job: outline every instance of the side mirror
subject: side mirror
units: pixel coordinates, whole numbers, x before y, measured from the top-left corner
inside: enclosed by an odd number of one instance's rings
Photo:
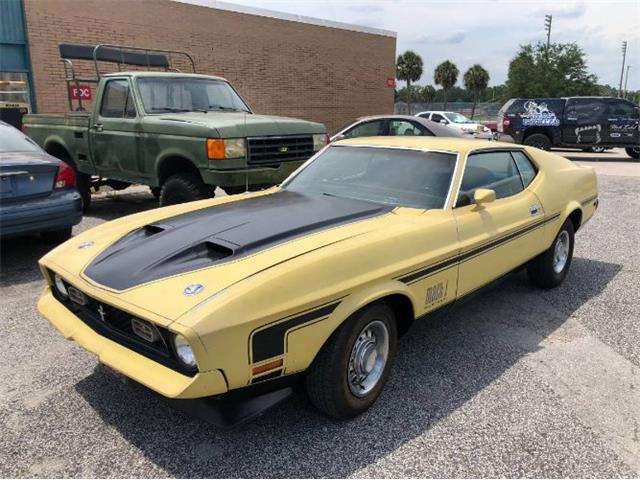
[[[330,139],[330,143],[336,141],[341,140],[347,138],[344,134],[340,134],[333,137]]]
[[[474,191],[474,201],[476,205],[481,206],[488,203],[495,201],[496,197],[495,191],[490,189],[479,188]]]
[[[449,122],[447,120],[443,119],[438,122],[444,125],[447,125]]]

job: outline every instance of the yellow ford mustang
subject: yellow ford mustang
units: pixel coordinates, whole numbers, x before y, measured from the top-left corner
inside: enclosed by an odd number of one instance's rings
[[[397,339],[415,320],[481,288],[512,270],[526,266],[533,284],[546,289],[561,284],[571,264],[575,233],[594,213],[598,204],[595,172],[556,155],[529,147],[447,138],[411,137],[374,137],[340,141],[324,149],[278,187],[255,193],[200,201],[144,212],[109,222],[76,236],[42,258],[40,264],[48,283],[37,308],[65,336],[97,355],[102,363],[161,394],[174,399],[231,398],[234,410],[231,422],[250,416],[283,397],[277,393],[295,381],[304,382],[311,401],[325,414],[342,419],[355,416],[374,404],[387,379],[397,347]]]

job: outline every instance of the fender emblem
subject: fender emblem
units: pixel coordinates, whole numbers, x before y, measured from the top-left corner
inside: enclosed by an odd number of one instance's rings
[[[204,288],[202,284],[191,284],[186,287],[185,287],[183,291],[184,295],[189,296],[191,296],[199,294]]]
[[[90,240],[82,243],[78,246],[78,249],[84,249],[92,247],[94,244],[94,242]]]

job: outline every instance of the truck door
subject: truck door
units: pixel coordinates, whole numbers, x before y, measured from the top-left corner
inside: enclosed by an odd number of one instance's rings
[[[640,143],[639,130],[639,111],[637,107],[630,102],[621,99],[607,98],[608,108],[607,114],[608,128],[608,136],[607,143],[625,145],[631,144],[636,145]]]
[[[564,144],[579,144],[592,145],[607,142],[607,136],[608,124],[606,114],[607,106],[603,98],[584,98],[568,98],[565,108],[562,130]]]
[[[93,123],[90,129],[90,141],[92,156],[99,174],[103,176],[130,181],[137,179],[145,181],[138,167],[138,161],[141,145],[141,137],[139,133],[139,122],[131,90],[129,80],[125,78],[107,80],[102,91],[102,96],[98,110],[94,114]]]

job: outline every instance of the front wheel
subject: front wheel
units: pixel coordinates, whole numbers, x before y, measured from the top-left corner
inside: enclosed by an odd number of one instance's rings
[[[526,145],[534,147],[546,151],[550,150],[551,146],[551,141],[547,135],[540,133],[535,133],[526,137],[523,143]]]
[[[307,373],[306,382],[307,391],[311,401],[321,412],[330,417],[343,420],[357,416],[367,410],[378,398],[386,382],[396,353],[397,331],[395,315],[390,307],[384,303],[378,303],[366,307],[353,315],[339,327],[321,349]]]
[[[574,228],[571,219],[567,219],[562,226],[550,248],[531,261],[527,267],[527,271],[530,279],[538,287],[547,289],[559,286],[563,281],[569,270],[572,258],[574,246]]]
[[[215,195],[215,187],[205,184],[197,173],[183,173],[170,176],[162,186],[160,193],[160,206],[166,206],[209,198]]]
[[[640,147],[627,147],[625,150],[628,155],[632,158],[637,159],[635,160],[640,159]]]

